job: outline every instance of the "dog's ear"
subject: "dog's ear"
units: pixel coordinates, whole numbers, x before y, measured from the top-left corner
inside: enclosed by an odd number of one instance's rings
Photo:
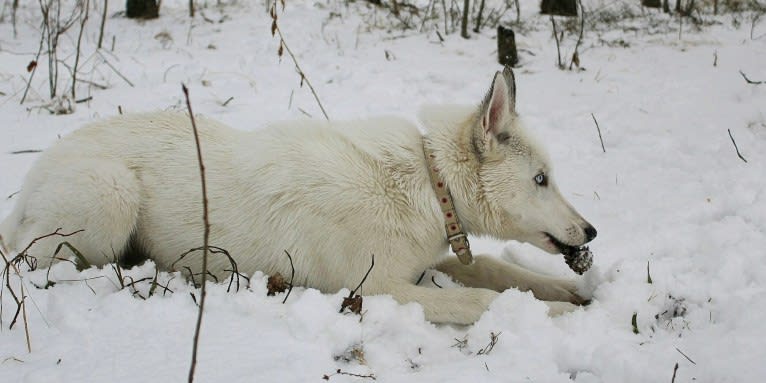
[[[515,77],[513,72],[511,66],[505,64],[502,74],[504,79],[506,83],[508,93],[509,101],[509,109],[512,113],[516,113],[515,105],[516,101],[516,90]]]
[[[515,83],[513,74],[510,67],[506,66],[503,72],[497,72],[494,77],[491,87],[482,104],[480,111],[480,127],[482,131],[480,135],[484,150],[491,150],[495,144],[504,142],[508,139],[510,132],[507,131],[507,121],[512,118],[515,113]]]

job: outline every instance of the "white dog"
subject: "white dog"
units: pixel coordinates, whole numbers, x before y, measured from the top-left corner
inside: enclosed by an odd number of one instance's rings
[[[211,227],[210,244],[227,249],[243,273],[291,273],[285,250],[293,254],[296,283],[328,292],[355,287],[369,267],[373,253],[376,264],[364,285],[364,294],[390,294],[400,302],[420,302],[429,321],[467,324],[476,321],[499,292],[512,287],[533,292],[536,297],[547,301],[553,315],[573,309],[581,300],[572,281],[544,276],[488,256],[479,256],[468,266],[447,255],[448,237],[467,246],[461,232],[529,243],[554,254],[586,244],[597,232],[563,199],[552,178],[551,167],[542,150],[525,135],[515,109],[515,85],[511,69],[496,73],[490,90],[480,107],[428,107],[421,114],[425,137],[413,123],[393,117],[344,122],[298,121],[281,123],[253,132],[236,131],[209,119],[197,118],[206,173]],[[33,239],[62,227],[62,232],[83,231],[66,239],[95,266],[137,253],[146,254],[163,269],[200,269],[200,251],[175,262],[189,249],[202,246],[203,230],[200,177],[189,116],[179,113],[156,113],[117,117],[92,124],[69,135],[43,153],[26,178],[14,210],[0,226],[0,233],[9,249],[18,251]],[[466,287],[438,289],[415,285],[423,270],[434,267],[452,276]],[[29,254],[37,257],[42,267],[49,265],[60,238],[49,238],[34,245]],[[227,257],[211,255],[208,270],[219,276],[232,267]],[[445,215],[459,220],[456,237],[445,232]],[[450,189],[446,194],[435,190],[436,182]],[[452,196],[445,209],[440,195]],[[433,184],[428,169],[436,170]],[[462,258],[467,253],[457,245]]]

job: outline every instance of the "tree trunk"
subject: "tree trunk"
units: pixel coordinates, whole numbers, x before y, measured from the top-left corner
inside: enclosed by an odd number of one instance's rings
[[[134,18],[151,19],[159,17],[159,6],[156,0],[126,0],[126,16],[129,18]]]
[[[515,66],[518,62],[517,50],[515,40],[515,35],[512,29],[499,25],[497,29],[498,58],[498,62],[503,65]]]
[[[541,14],[564,16],[578,16],[577,8],[577,4],[576,0],[542,0],[541,5]]]
[[[485,4],[485,0],[481,0],[477,16],[474,30],[472,30],[476,33],[479,33],[480,31],[482,21],[482,17]]]
[[[464,6],[462,19],[461,26],[461,36],[466,39],[470,38],[469,37],[467,27],[468,21],[469,7],[470,3],[469,5],[470,0],[464,0]]]
[[[642,6],[650,8],[661,8],[662,4],[661,0],[642,0],[641,2]]]

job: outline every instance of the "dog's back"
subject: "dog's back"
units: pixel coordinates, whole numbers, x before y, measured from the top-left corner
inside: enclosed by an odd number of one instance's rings
[[[400,119],[386,118],[340,123],[305,121],[282,122],[254,132],[236,131],[208,119],[197,118],[208,187],[212,244],[229,250],[241,272],[290,272],[284,249],[294,254],[298,280],[327,291],[352,286],[367,269],[372,253],[405,252],[410,242],[396,237],[434,237],[434,246],[441,246],[438,219],[434,212],[422,151],[421,134],[415,126]],[[181,254],[202,244],[202,200],[196,152],[189,117],[180,113],[156,113],[114,118],[92,124],[72,133],[44,153],[30,171],[13,213],[2,223],[2,233],[9,248],[16,250],[33,239],[61,228],[60,233],[84,231],[66,239],[97,265],[116,260],[127,248],[142,249],[164,268],[200,267],[196,253],[175,264]],[[29,252],[39,258],[41,265],[48,265],[60,237],[38,243]],[[224,256],[211,258],[210,270],[221,277],[233,266]],[[422,270],[431,261],[414,258],[397,265]],[[331,274],[348,275],[340,278]]]

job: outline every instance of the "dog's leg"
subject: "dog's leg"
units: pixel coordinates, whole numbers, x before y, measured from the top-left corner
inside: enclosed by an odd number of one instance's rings
[[[471,324],[479,319],[483,312],[487,310],[490,304],[500,293],[488,289],[474,288],[432,288],[413,285],[405,282],[391,283],[391,288],[387,291],[399,302],[403,304],[413,302],[421,304],[424,310],[425,317],[429,322],[440,323]]]
[[[468,287],[483,288],[501,292],[509,288],[516,288],[522,291],[527,291],[531,290],[535,297],[541,300],[567,302],[578,304],[584,303],[584,299],[577,295],[575,283],[571,280],[553,277],[540,274],[490,256],[483,255],[474,257],[475,261],[472,265],[463,265],[454,256],[437,265],[436,269],[449,275],[459,282]]]
[[[136,226],[139,209],[140,191],[137,176],[122,163],[103,160],[68,158],[65,163],[36,170],[36,174],[25,183],[23,190],[24,195],[14,214],[16,229],[16,251],[25,246],[36,238],[54,232],[58,227],[61,233],[81,232],[65,238],[55,236],[41,240],[31,247],[28,254],[37,258],[39,267],[47,267],[52,263],[54,251],[61,242],[67,241],[79,251],[91,265],[102,265],[111,261],[122,252]],[[65,249],[57,257],[69,257],[71,252]]]

